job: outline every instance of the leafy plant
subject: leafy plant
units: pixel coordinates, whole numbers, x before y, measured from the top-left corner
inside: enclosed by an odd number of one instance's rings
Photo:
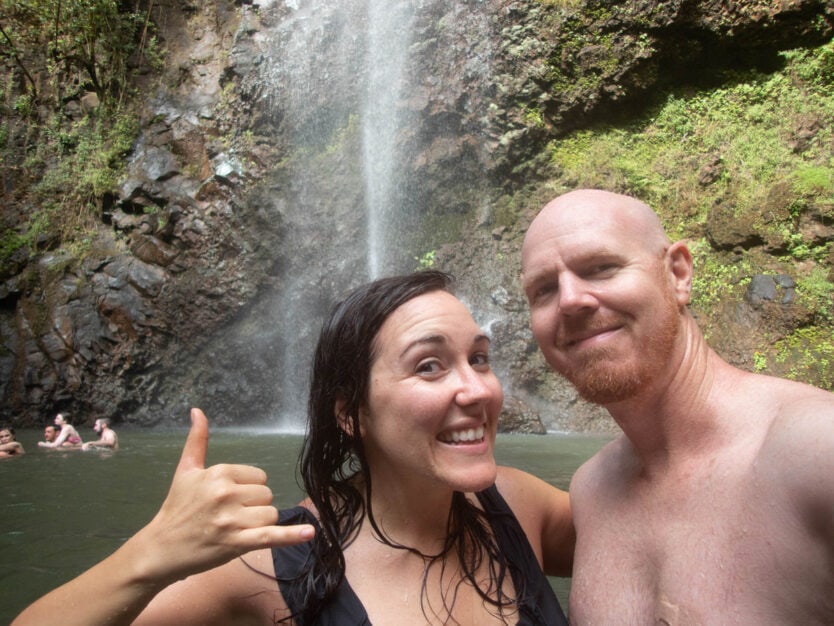
[[[68,128],[55,125],[46,129],[43,142],[38,147],[39,155],[30,156],[32,166],[49,161],[51,165],[43,170],[43,174],[32,190],[35,199],[41,208],[41,221],[34,221],[42,232],[54,232],[60,240],[71,246],[76,239],[83,240],[95,225],[103,197],[114,188],[122,171],[124,160],[138,129],[138,122],[132,114],[124,112],[107,117],[85,118]],[[37,238],[24,237],[24,243],[35,251]]]
[[[120,100],[127,85],[128,65],[127,60],[138,48],[157,53],[150,30],[149,11],[144,13],[124,8],[122,4],[114,0],[0,0],[0,35],[6,44],[0,47],[0,56],[5,57],[14,64],[26,79],[28,95],[35,100],[41,99],[44,84],[42,80],[45,76],[57,103],[62,100],[64,87],[73,82],[96,92],[101,100]]]
[[[753,353],[753,367],[754,371],[758,372],[762,372],[767,370],[767,357],[762,353],[758,351]]]
[[[418,257],[414,257],[414,260],[417,261],[417,265],[416,269],[419,270],[429,269],[434,266],[436,259],[436,250],[431,250]]]
[[[817,320],[823,323],[829,323],[834,322],[834,284],[829,280],[827,271],[823,267],[815,266],[807,276],[798,279],[796,290],[801,300],[812,312]]]
[[[789,336],[775,343],[776,357],[777,363],[790,364],[785,373],[785,377],[811,383],[827,389],[834,389],[834,344],[829,326],[812,326],[795,329]]]
[[[691,243],[689,247],[693,255],[695,270],[692,282],[692,303],[694,307],[702,311],[709,311],[729,295],[736,285],[744,285],[748,283],[751,270],[748,262],[726,261],[711,253],[707,240],[700,240]]]

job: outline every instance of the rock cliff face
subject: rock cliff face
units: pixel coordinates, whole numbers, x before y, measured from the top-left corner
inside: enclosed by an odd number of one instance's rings
[[[189,405],[201,406],[217,424],[277,422],[277,416],[302,412],[307,360],[322,314],[342,292],[368,278],[366,202],[371,191],[363,183],[361,91],[328,82],[333,75],[364,77],[356,60],[370,51],[351,31],[347,5],[329,12],[288,2],[190,4],[158,2],[156,15],[168,54],[163,75],[143,79],[143,122],[121,187],[105,200],[93,250],[81,261],[59,250],[47,251],[32,263],[7,269],[0,292],[2,418],[28,426],[61,409],[84,423],[103,416],[149,426],[184,420]],[[467,2],[427,2],[413,20],[405,91],[396,105],[408,121],[396,135],[398,185],[387,201],[401,210],[393,218],[395,229],[411,236],[390,244],[384,271],[410,271],[423,251],[437,250],[436,265],[458,275],[460,292],[496,337],[498,367],[509,388],[505,428],[535,432],[543,429],[604,430],[612,426],[598,409],[582,404],[569,388],[548,373],[527,329],[526,308],[516,284],[520,239],[533,211],[547,199],[548,188],[536,184],[550,175],[543,150],[548,141],[600,119],[611,119],[642,109],[658,88],[708,80],[716,67],[734,65],[769,67],[780,48],[821,43],[831,38],[834,12],[828,2],[586,2],[471,0]],[[511,224],[495,227],[496,201],[510,192],[531,208]],[[298,32],[315,23],[310,33],[309,65],[285,72]],[[307,80],[300,105],[290,102],[291,80]],[[734,237],[716,221],[716,242]]]

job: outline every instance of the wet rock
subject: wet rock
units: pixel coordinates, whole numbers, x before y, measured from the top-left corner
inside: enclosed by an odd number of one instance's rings
[[[153,236],[139,235],[133,238],[131,246],[131,251],[141,260],[147,263],[165,267],[170,265],[180,252],[177,248]]]
[[[90,114],[96,111],[100,105],[100,100],[98,96],[95,92],[87,92],[80,98],[80,106],[85,113]]]
[[[251,4],[222,1],[212,3],[166,4],[160,30],[169,60],[161,76],[148,77],[144,124],[131,153],[127,175],[103,210],[106,216],[82,262],[56,253],[57,241],[38,241],[39,262],[27,267],[24,259],[8,258],[0,278],[0,388],[3,394],[1,417],[31,424],[59,404],[88,417],[113,417],[147,425],[184,420],[191,402],[216,409],[221,422],[238,423],[258,418],[282,396],[303,396],[303,385],[277,374],[292,341],[312,341],[314,312],[284,321],[290,306],[305,300],[313,312],[328,309],[334,295],[365,279],[365,191],[354,184],[361,176],[357,122],[311,85],[300,113],[300,131],[325,131],[299,149],[299,136],[291,135],[285,83],[277,79],[269,47],[304,24],[289,22],[295,11],[289,4],[265,0]],[[580,126],[646,105],[647,95],[694,72],[734,62],[737,55],[770,57],[778,50],[831,37],[830,15],[813,0],[777,3],[590,2],[579,11],[531,0],[484,0],[474,12],[469,3],[436,3],[416,22],[414,51],[425,77],[397,107],[416,118],[395,140],[404,155],[403,205],[414,207],[398,226],[409,235],[416,234],[415,219],[429,217],[437,232],[460,243],[438,255],[438,265],[454,272],[481,322],[493,331],[495,360],[509,399],[501,428],[590,430],[611,428],[603,410],[580,401],[569,384],[548,370],[529,332],[529,313],[518,285],[518,246],[528,215],[520,211],[519,223],[495,222],[493,197],[539,180],[551,171],[546,144]],[[782,246],[765,227],[730,206],[716,206],[707,219],[708,240],[719,250],[747,250],[763,242]],[[768,314],[793,323],[800,314],[790,281],[778,275],[755,279],[741,316],[753,329]],[[821,245],[832,240],[832,221],[826,207],[809,207],[796,226],[808,241]],[[799,121],[793,139],[796,152],[812,150],[822,127],[818,120]],[[329,64],[313,57],[312,39],[303,52],[326,72],[354,62],[365,54],[333,56]],[[344,25],[334,12],[317,34],[325,48],[335,43]],[[719,155],[699,172],[701,184],[707,186],[723,174]],[[100,106],[87,97],[68,103],[68,114],[77,119]],[[775,191],[766,213],[782,211],[789,189]],[[309,156],[303,184],[287,163]],[[358,98],[346,84],[339,99]],[[312,188],[321,200],[304,204]],[[356,84],[360,71],[345,73]],[[411,261],[426,249],[405,255]]]
[[[706,227],[709,240],[714,249],[721,250],[748,249],[764,244],[764,239],[757,226],[758,218],[753,212],[737,213],[732,207],[721,204],[712,209],[708,215]]]
[[[759,307],[766,302],[778,302],[784,305],[790,304],[795,299],[795,288],[796,284],[792,277],[785,275],[772,276],[759,274],[752,277],[745,294],[745,300],[755,307]]]
[[[498,420],[498,432],[503,433],[512,432],[516,433],[539,434],[544,434],[547,432],[540,419],[537,413],[522,400],[518,398],[505,398],[504,406]]]
[[[776,283],[772,276],[761,275],[757,275],[752,277],[747,290],[746,296],[746,300],[754,306],[759,305],[766,301],[773,301],[776,297]]]

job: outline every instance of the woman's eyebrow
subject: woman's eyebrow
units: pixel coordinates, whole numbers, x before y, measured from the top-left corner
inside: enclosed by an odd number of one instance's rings
[[[401,358],[414,348],[423,345],[443,345],[448,343],[447,337],[441,334],[432,334],[418,338],[406,345],[400,354]],[[487,334],[477,334],[473,340],[472,345],[476,345],[485,342],[490,345],[491,339]]]
[[[446,339],[445,336],[438,334],[433,334],[420,337],[409,343],[405,347],[401,352],[400,357],[405,355],[415,347],[422,345],[441,345],[446,343]]]

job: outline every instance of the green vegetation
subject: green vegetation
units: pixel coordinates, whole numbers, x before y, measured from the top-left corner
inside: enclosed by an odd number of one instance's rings
[[[826,62],[834,53],[834,42],[815,50],[785,53],[786,69],[768,76],[755,73],[728,77],[729,86],[686,95],[671,94],[653,114],[626,128],[601,128],[583,131],[551,145],[552,160],[571,185],[592,185],[605,183],[639,195],[665,213],[671,226],[694,219],[693,226],[704,225],[710,208],[719,201],[741,213],[767,206],[768,193],[775,185],[788,181],[795,202],[806,200],[809,194],[830,201],[834,200],[834,170],[829,147],[834,139],[834,82]],[[807,146],[797,146],[804,129],[813,130]],[[712,164],[715,178],[704,183],[703,169]]]
[[[537,108],[528,108],[525,112],[524,117],[527,125],[532,127],[543,128],[545,127],[544,118],[541,110]]]
[[[830,279],[830,273],[820,266],[814,266],[808,274],[799,278],[797,282],[797,291],[799,303],[807,308],[812,314],[815,322],[821,324],[834,324],[834,284]],[[834,334],[829,337],[834,339]]]
[[[418,257],[414,257],[414,260],[418,262],[415,270],[420,270],[429,269],[433,267],[435,263],[436,259],[436,250],[431,250]]]
[[[831,327],[812,326],[799,328],[775,344],[776,364],[784,366],[781,374],[788,378],[812,383],[830,390],[834,388],[834,340],[831,333]]]
[[[536,0],[540,4],[546,7],[561,9],[568,8],[574,8],[578,7],[582,4],[582,0]]]
[[[41,143],[30,157],[30,162],[40,162],[49,157],[55,158],[54,164],[45,170],[43,178],[35,185],[33,190],[39,204],[49,217],[49,222],[59,228],[64,239],[72,238],[73,232],[83,228],[84,219],[99,215],[103,196],[114,188],[122,171],[123,161],[138,131],[138,123],[134,116],[124,115],[113,115],[111,119],[84,118],[65,129],[53,127],[45,129],[45,141]]]
[[[28,96],[32,101],[45,102],[48,95],[58,104],[73,84],[80,84],[96,92],[101,100],[121,99],[127,87],[128,59],[134,52],[150,50],[150,56],[158,63],[159,53],[150,26],[149,12],[145,13],[123,9],[121,4],[113,0],[0,0],[0,37],[4,42],[0,54],[15,65],[24,81],[24,93],[18,98]],[[15,109],[22,114],[15,102]]]
[[[689,246],[693,256],[695,271],[692,283],[692,304],[696,310],[708,311],[716,307],[736,292],[738,286],[745,287],[749,282],[749,277],[752,272],[751,264],[749,259],[745,259],[740,262],[735,259],[726,259],[719,255],[713,254],[706,239],[695,241],[690,241]]]
[[[834,50],[833,42],[815,49],[784,52],[784,69],[767,75],[752,71],[727,76],[723,87],[669,94],[649,115],[627,126],[606,126],[583,130],[550,144],[551,161],[564,188],[603,187],[637,195],[658,210],[672,237],[690,239],[696,264],[692,307],[701,313],[700,321],[709,335],[724,302],[740,302],[750,276],[759,273],[789,273],[797,282],[797,306],[807,310],[810,318],[792,334],[762,336],[752,356],[753,369],[761,371],[785,362],[802,362],[787,374],[833,388],[834,372],[832,333],[834,329],[834,295],[831,242],[820,243],[802,224],[816,221],[830,224],[834,219]],[[764,245],[737,246],[732,252],[712,248],[715,230],[736,228],[756,235]]]
[[[0,270],[14,257],[20,262],[40,248],[62,246],[77,253],[89,246],[100,217],[103,199],[114,189],[123,170],[124,159],[138,131],[138,120],[127,104],[132,69],[138,62],[159,69],[162,59],[150,19],[150,10],[141,10],[140,4],[124,5],[113,0],[0,0],[0,56],[2,60],[0,150],[4,164],[4,175],[18,191],[11,200],[17,213],[27,215],[27,219],[2,224],[0,235]]]

